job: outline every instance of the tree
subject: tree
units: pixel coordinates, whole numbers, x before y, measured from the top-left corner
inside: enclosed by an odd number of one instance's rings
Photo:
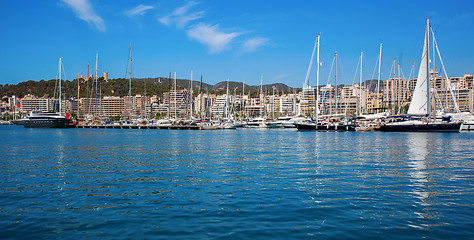
[[[77,114],[75,112],[71,112],[70,116],[71,114],[71,119],[77,119]]]

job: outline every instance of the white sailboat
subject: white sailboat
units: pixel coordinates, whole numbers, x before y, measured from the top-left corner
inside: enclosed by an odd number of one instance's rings
[[[379,130],[384,131],[420,132],[456,132],[460,130],[460,122],[433,121],[431,114],[431,105],[432,103],[430,95],[430,78],[429,65],[430,61],[429,50],[429,43],[430,41],[429,36],[430,30],[429,19],[427,19],[425,37],[421,61],[416,84],[412,99],[406,116],[393,118],[386,118],[392,121],[381,126]]]
[[[315,117],[316,121],[304,122],[298,119],[293,122],[297,130],[304,131],[355,131],[355,125],[346,123],[340,124],[340,120],[336,123],[323,122],[319,121],[323,116],[320,115],[319,102],[319,68],[320,64],[319,59],[320,33],[318,33],[309,66],[305,82],[305,86],[308,86],[307,81],[314,56],[315,50],[317,50],[317,70],[316,74],[317,79],[316,88],[315,107],[314,105],[315,113]],[[337,94],[337,72],[336,74],[336,80],[335,100],[335,104],[336,114],[331,114],[326,117],[330,118],[331,117],[343,116],[346,114],[338,114],[337,109],[338,109]],[[337,51],[335,54],[335,60],[337,63]],[[337,70],[337,64],[336,67]]]

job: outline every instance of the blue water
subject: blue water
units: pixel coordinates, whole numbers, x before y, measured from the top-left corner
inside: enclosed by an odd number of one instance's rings
[[[294,130],[266,130],[244,129],[211,131],[80,129],[26,129],[20,126],[0,126],[0,239],[269,239],[474,239],[474,133],[299,132]]]

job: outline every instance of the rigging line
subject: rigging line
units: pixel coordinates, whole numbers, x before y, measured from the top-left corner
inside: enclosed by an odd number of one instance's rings
[[[406,79],[405,78],[402,68],[400,66],[400,70],[402,78],[402,79]]]
[[[389,74],[388,77],[389,75],[389,79],[392,73],[392,70],[394,75],[395,75],[395,74],[396,69],[395,71],[394,66],[392,63],[391,65],[391,69]]]
[[[339,65],[341,66],[338,68],[342,70],[339,73],[339,77],[337,77],[342,79],[343,80],[338,82],[344,86],[346,85],[342,82],[344,82],[346,74],[345,73],[345,69],[342,64],[342,61],[340,60],[340,56],[338,53],[338,59],[335,61],[338,61]],[[346,112],[347,114],[348,104],[347,99],[345,95],[344,97],[345,107]],[[342,87],[341,91],[341,95],[344,87]],[[338,97],[337,93],[336,92],[336,97]]]
[[[358,73],[360,62],[360,57],[357,59],[359,59],[357,65],[354,76],[353,80],[352,85],[354,85],[355,81],[356,78]]]
[[[55,85],[53,95],[53,99],[56,98],[57,86],[58,86],[59,74],[59,68],[56,75]]]
[[[379,59],[377,56],[376,64],[375,64],[373,73],[370,80],[370,84],[368,90],[369,90],[371,89],[373,85],[373,81],[371,80],[374,80],[374,76],[377,69],[378,63],[379,63]]]
[[[432,32],[433,40],[433,41],[435,44],[439,59],[441,63],[443,71],[445,75],[448,85],[448,87],[454,103],[455,110],[458,114],[460,112],[459,107],[453,92],[451,86],[451,84],[446,72],[443,61],[440,54],[437,42],[435,39],[434,32],[432,29],[433,28],[430,28]]]
[[[130,56],[131,58],[130,53],[130,49],[129,52],[126,65],[126,69],[124,79],[127,79],[127,75],[129,71],[129,66]]]
[[[63,61],[61,61],[61,66],[60,66],[62,70],[61,72],[62,72],[64,76],[64,80],[68,79],[67,78],[63,63]],[[59,101],[61,101],[61,96],[59,96]],[[61,93],[65,95],[65,91],[64,93]],[[60,79],[62,79],[61,77],[60,75]],[[61,107],[61,104],[60,105]]]
[[[313,49],[312,54],[310,60],[310,61],[307,72],[304,84],[304,87],[307,87],[309,85],[308,80],[312,65],[314,58],[315,53],[317,45],[317,39],[316,39]]]
[[[414,67],[415,67],[413,63],[411,70],[410,69],[409,79],[407,80],[411,80],[412,77],[415,77],[413,76],[414,74]]]
[[[338,72],[338,80],[340,79],[344,81],[338,81],[339,82],[341,83],[339,84],[344,84],[341,82],[345,82],[344,79],[345,81],[345,69],[342,64],[342,61],[339,59],[341,58],[339,54],[338,52],[338,57],[337,57],[338,59],[337,60],[339,65],[338,69],[341,69]]]
[[[330,80],[334,64],[335,59],[333,56],[333,59],[330,70],[327,82],[327,84],[330,84],[331,83]]]
[[[358,71],[361,59],[361,57],[359,57],[358,60],[358,62],[356,66],[356,70],[355,71],[353,80],[352,85],[356,84],[355,83],[355,81]],[[358,110],[359,106],[356,107],[356,113]],[[361,88],[361,87],[360,85],[359,88],[359,92]],[[347,106],[346,108],[346,113],[347,111]],[[356,104],[360,104],[358,103],[356,102]],[[360,114],[360,109],[359,112]]]

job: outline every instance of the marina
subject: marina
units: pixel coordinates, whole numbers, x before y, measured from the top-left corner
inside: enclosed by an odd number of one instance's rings
[[[112,129],[34,129],[17,126],[0,126],[0,137],[9,139],[1,145],[0,166],[0,210],[1,238],[48,239],[54,238],[167,239],[203,239],[207,238],[260,239],[330,239],[339,238],[362,239],[374,238],[395,239],[469,239],[472,233],[473,166],[472,162],[474,134],[444,133],[331,132],[297,131],[293,129],[266,130],[245,128],[229,131],[195,131]]]
[[[381,1],[377,3],[361,1],[143,1],[56,0],[50,1],[7,1],[0,10],[3,21],[0,87],[0,240],[61,239],[125,239],[192,240],[196,239],[277,240],[307,239],[474,240],[474,76],[472,72],[474,1]]]

